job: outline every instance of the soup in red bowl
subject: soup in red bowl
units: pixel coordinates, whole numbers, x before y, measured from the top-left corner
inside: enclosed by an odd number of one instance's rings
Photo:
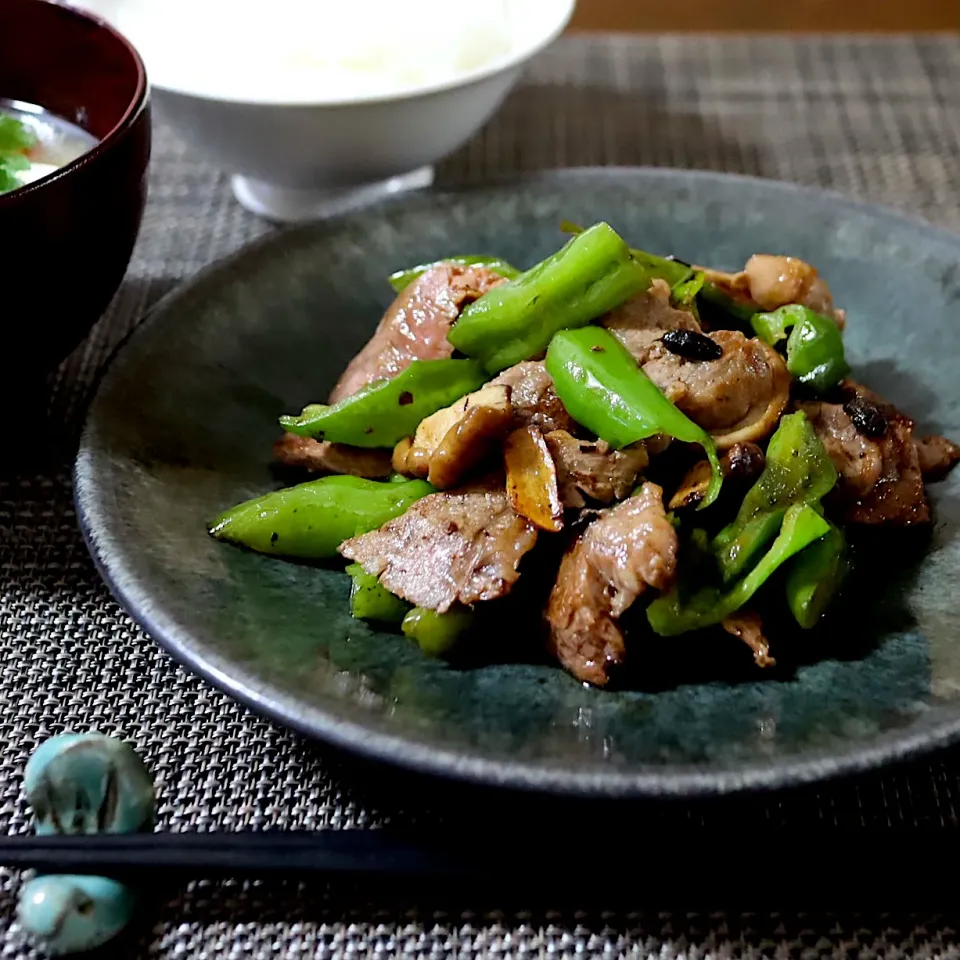
[[[130,43],[108,25],[75,9],[44,0],[4,0],[0,5],[0,233],[4,275],[12,298],[0,312],[0,353],[8,358],[5,375],[28,375],[51,368],[75,347],[106,308],[124,277],[139,230],[146,196],[151,134],[148,83],[142,60]]]

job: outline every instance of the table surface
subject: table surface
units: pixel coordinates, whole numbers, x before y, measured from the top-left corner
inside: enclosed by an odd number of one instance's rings
[[[333,828],[411,821],[430,815],[430,798],[384,771],[361,777],[348,760],[271,725],[188,674],[157,649],[112,600],[91,565],[75,523],[68,480],[72,452],[98,369],[156,298],[200,268],[272,229],[235,204],[225,175],[195,161],[161,124],[157,130],[149,201],[140,241],[124,285],[106,316],[48,384],[41,459],[0,468],[0,829],[23,833],[30,825],[20,786],[24,761],[39,741],[65,730],[95,730],[132,740],[157,776],[161,826],[172,829]],[[537,61],[491,125],[437,171],[441,183],[479,181],[492,174],[572,165],[611,164],[709,168],[824,186],[960,228],[960,42],[951,37],[661,38],[599,35],[567,38]],[[726,912],[691,912],[689,904],[667,911],[636,903],[636,911],[579,909],[575,890],[553,910],[498,903],[493,890],[487,903],[423,903],[401,890],[391,895],[239,883],[200,883],[153,898],[138,927],[106,956],[174,958],[495,954],[721,956],[737,953],[960,956],[954,942],[960,910],[951,915],[898,911],[895,902],[865,914],[747,913],[749,902]],[[635,816],[729,832],[763,821],[824,830],[832,826],[955,826],[960,798],[960,751],[947,751],[921,762],[830,785],[781,794],[675,807],[637,805]],[[0,959],[35,957],[14,920],[17,877],[0,870]]]

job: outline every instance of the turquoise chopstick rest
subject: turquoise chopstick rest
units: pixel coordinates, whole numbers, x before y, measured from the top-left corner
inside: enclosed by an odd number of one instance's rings
[[[155,813],[155,797],[152,779],[141,759],[127,743],[99,734],[65,734],[48,739],[37,748],[26,765],[24,780],[27,797],[36,818],[35,830],[38,835],[63,834],[131,833],[152,827]]]
[[[156,804],[153,782],[146,767],[129,744],[100,734],[61,734],[42,743],[28,760],[24,776],[26,795],[35,815],[35,830],[38,835],[64,834],[133,833],[153,828]],[[88,951],[108,942],[125,928],[135,912],[136,896],[128,886],[108,878],[78,875],[41,875],[23,884],[17,908],[18,919],[24,930],[41,942],[48,955],[61,955]]]
[[[77,875],[48,875],[32,879],[22,888],[17,911],[20,925],[42,943],[47,954],[61,955],[88,951],[106,943],[122,931],[133,917],[136,897],[127,885],[106,878]]]

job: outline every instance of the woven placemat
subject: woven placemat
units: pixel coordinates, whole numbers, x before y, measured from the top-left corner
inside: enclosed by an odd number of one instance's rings
[[[40,740],[67,729],[100,731],[132,740],[158,777],[161,825],[174,829],[373,826],[387,819],[417,819],[430,805],[411,784],[377,794],[345,759],[263,721],[176,666],[124,615],[96,576],[77,529],[70,496],[69,464],[95,378],[111,351],[160,295],[201,267],[272,229],[235,204],[225,175],[197,162],[161,125],[157,128],[150,201],[128,278],[105,318],[50,382],[32,456],[0,471],[0,829],[19,833],[30,828],[19,785],[24,761]],[[539,60],[490,126],[438,171],[441,183],[465,182],[511,171],[586,164],[633,164],[709,168],[820,185],[917,214],[960,230],[960,44],[955,38],[641,38],[596,36],[566,39]],[[735,954],[960,956],[954,942],[960,911],[951,916],[890,913],[820,915],[689,912],[688,903],[673,910],[577,910],[576,892],[554,912],[497,903],[425,903],[402,897],[236,883],[197,885],[158,901],[137,930],[106,956],[202,958],[320,956],[575,955],[726,956]],[[636,810],[673,826],[745,831],[759,820],[803,828],[820,825],[955,826],[960,795],[960,752],[951,751],[914,764],[814,789],[693,806]],[[17,879],[0,871],[0,958],[34,957],[14,919]],[[715,869],[706,846],[700,869]],[[767,870],[762,858],[739,869]]]

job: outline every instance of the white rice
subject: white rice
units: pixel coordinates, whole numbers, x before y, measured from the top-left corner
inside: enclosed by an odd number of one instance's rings
[[[218,0],[76,0],[108,19],[138,47],[154,83],[194,94],[240,100],[305,102],[393,95],[426,85],[443,84],[511,53],[510,0],[477,0],[454,4],[451,0]]]

